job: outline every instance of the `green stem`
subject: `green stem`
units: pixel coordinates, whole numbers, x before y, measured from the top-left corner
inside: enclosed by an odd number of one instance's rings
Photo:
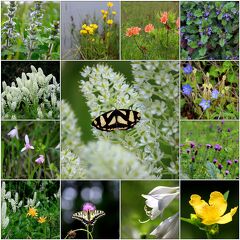
[[[93,238],[92,233],[87,230],[88,228],[87,226],[87,229],[82,229],[84,228],[80,229],[72,230],[71,232],[83,231],[88,232],[88,233],[92,240]],[[69,232],[66,237],[63,239],[67,239],[67,238],[70,234]]]

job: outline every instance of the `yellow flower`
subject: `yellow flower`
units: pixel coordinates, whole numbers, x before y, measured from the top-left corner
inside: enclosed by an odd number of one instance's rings
[[[108,19],[107,22],[107,24],[112,25],[113,24],[113,20],[112,19]]]
[[[101,12],[103,14],[105,14],[105,10],[102,9]]]
[[[107,17],[107,15],[105,13],[103,16],[103,19],[106,19]]]
[[[94,38],[90,40],[93,42],[96,40]]]
[[[38,215],[37,210],[36,208],[32,207],[31,206],[28,210],[27,216],[29,216],[34,217]]]
[[[116,11],[112,11],[112,14],[115,15],[118,13]]]
[[[46,217],[39,217],[37,221],[42,224],[42,223],[46,222]]]
[[[94,28],[92,29],[97,29],[98,27],[98,25],[96,24],[90,24],[90,27]]]
[[[94,29],[92,28],[87,32],[91,35],[95,34],[94,33]]]
[[[112,2],[108,2],[107,5],[107,6],[111,8],[112,6],[113,8],[113,3]]]
[[[210,194],[209,204],[203,200],[202,201],[200,196],[196,194],[191,195],[190,199],[189,204],[193,207],[196,214],[201,220],[202,218],[202,223],[206,225],[219,224],[224,224],[228,223],[232,221],[232,217],[236,212],[238,208],[239,207],[235,207],[231,209],[229,213],[223,215],[225,212],[227,208],[227,202],[224,198],[223,194],[217,191],[215,191]]]
[[[84,24],[82,25],[82,29],[84,29],[88,26],[85,24]]]
[[[84,34],[83,35],[88,33],[87,30],[80,30],[80,34]]]

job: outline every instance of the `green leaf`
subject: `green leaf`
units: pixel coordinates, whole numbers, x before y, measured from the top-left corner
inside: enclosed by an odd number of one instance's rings
[[[200,47],[199,54],[201,57],[205,56],[206,52],[207,52],[207,48],[206,47],[202,47],[201,49]]]
[[[196,41],[191,41],[189,44],[190,47],[194,49],[199,47],[198,46],[198,45]]]
[[[207,161],[206,165],[206,169],[208,173],[209,174],[211,179],[216,179],[217,177],[218,171],[215,166],[212,162]]]
[[[216,66],[212,65],[209,71],[209,75],[214,77],[218,77],[219,73],[219,68]]]
[[[227,75],[227,80],[232,83],[238,83],[238,79],[235,73],[231,73]]]
[[[202,35],[201,37],[201,41],[204,45],[205,44],[208,42],[209,37],[206,35]]]
[[[224,199],[227,201],[229,193],[229,190],[222,195],[224,195]]]
[[[199,9],[194,12],[194,16],[199,17],[200,17],[204,14],[203,13],[201,9]]]
[[[225,44],[225,39],[220,39],[219,43],[222,48]]]

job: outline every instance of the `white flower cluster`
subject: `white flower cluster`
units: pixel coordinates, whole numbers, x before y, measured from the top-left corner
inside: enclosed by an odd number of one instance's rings
[[[117,108],[129,108],[140,112],[142,117],[140,122],[130,131],[117,131],[109,133],[102,132],[94,129],[94,133],[100,140],[106,138],[115,143],[119,144],[134,155],[140,165],[144,165],[144,167],[152,177],[162,178],[164,171],[168,176],[177,177],[178,171],[177,147],[178,143],[178,78],[179,66],[178,62],[132,62],[132,68],[134,79],[131,83],[133,85],[128,84],[122,75],[113,71],[108,65],[99,64],[94,67],[86,67],[81,74],[84,79],[80,84],[80,88],[86,99],[92,117],[94,118],[107,111]]]
[[[76,120],[72,111],[69,105],[63,101],[61,106],[62,124],[62,135],[61,133],[62,141],[61,164],[61,173],[62,178],[70,178],[74,179],[83,178],[88,178],[92,179],[99,178],[105,179],[110,178],[150,178],[145,167],[138,162],[137,157],[119,144],[115,144],[109,141],[102,139],[84,145],[80,140],[81,133],[76,124]]]
[[[36,69],[34,66],[31,66],[32,73],[22,73],[21,77],[16,78],[16,82],[12,82],[11,86],[7,86],[6,82],[2,81],[2,100],[1,104],[2,112],[2,117],[6,119],[14,119],[18,118],[33,119],[55,119],[59,118],[59,111],[60,103],[59,99],[60,93],[60,85],[52,74],[45,76],[41,68]]]
[[[147,194],[142,194],[142,198],[143,197],[146,199],[145,204],[146,204],[145,209],[146,214],[149,218],[151,220],[155,220],[158,216],[162,216],[165,209],[170,205],[173,200],[178,199],[179,199],[179,187],[174,187],[158,186],[152,190]],[[179,232],[179,212],[177,212],[177,213],[167,218],[160,223],[150,234],[156,236],[157,239],[176,239],[180,236],[178,236]],[[148,212],[147,207],[151,208],[150,212],[149,210]]]
[[[27,203],[24,207],[26,208],[33,207],[37,208],[40,204],[40,201],[37,201],[37,192],[34,192],[33,199],[29,198],[27,199]]]

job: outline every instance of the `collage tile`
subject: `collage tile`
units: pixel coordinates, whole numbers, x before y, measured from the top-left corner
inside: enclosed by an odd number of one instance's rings
[[[130,1],[1,1],[1,239],[239,239],[239,132],[240,128],[239,113],[239,1]]]

